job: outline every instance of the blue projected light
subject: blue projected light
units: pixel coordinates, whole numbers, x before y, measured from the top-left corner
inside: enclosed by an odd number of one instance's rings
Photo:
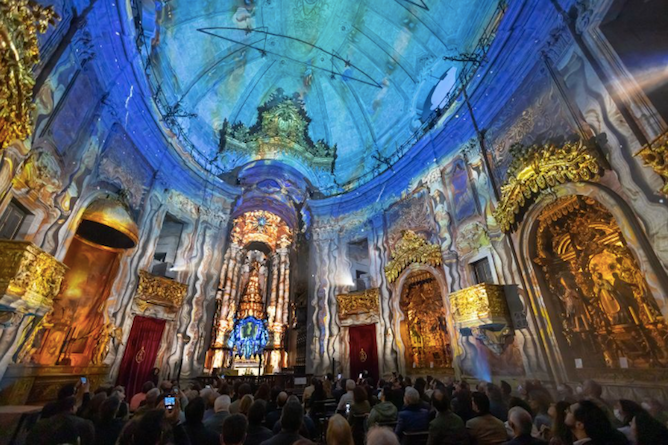
[[[269,335],[264,321],[251,316],[239,320],[235,320],[234,328],[228,341],[228,347],[232,348],[236,348],[236,355],[248,359],[253,357],[262,353],[268,343]]]

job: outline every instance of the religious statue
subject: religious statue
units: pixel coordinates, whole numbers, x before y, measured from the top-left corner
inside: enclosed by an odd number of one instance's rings
[[[627,321],[630,321],[622,309],[624,302],[618,300],[619,295],[618,294],[608,280],[606,280],[600,272],[596,272],[592,277],[594,285],[594,290],[597,296],[601,308],[612,323],[617,324]]]
[[[586,330],[588,326],[585,307],[578,293],[571,287],[563,277],[561,279],[561,283],[565,290],[564,294],[559,297],[564,304],[566,319],[570,327],[576,330]]]
[[[110,321],[102,326],[98,339],[91,353],[91,362],[95,365],[101,365],[108,354],[110,350],[110,340],[120,339],[121,335],[121,328],[116,328]]]

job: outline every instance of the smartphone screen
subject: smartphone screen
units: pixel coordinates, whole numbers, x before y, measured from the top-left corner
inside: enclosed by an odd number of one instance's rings
[[[360,372],[358,379],[360,379],[361,380],[363,376],[362,372],[361,374]]]
[[[169,396],[171,397],[165,397],[164,401],[165,407],[169,410],[173,409],[175,405],[175,397]]]
[[[349,414],[350,413],[350,409],[351,405],[350,402],[347,402],[346,405],[346,414]]]
[[[86,384],[87,380],[87,378],[85,377],[81,377],[81,379],[80,379],[82,384]]]
[[[342,374],[338,374],[338,378],[336,379],[341,380],[342,376]]]

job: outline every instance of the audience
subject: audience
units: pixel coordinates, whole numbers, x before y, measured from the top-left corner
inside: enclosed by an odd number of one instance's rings
[[[302,425],[304,416],[302,406],[300,402],[288,401],[283,408],[280,419],[280,432],[262,443],[262,445],[288,445],[292,444],[296,441],[305,438],[298,433]]]
[[[582,400],[570,407],[566,417],[566,425],[570,427],[575,438],[574,445],[579,445],[587,443],[589,445],[616,445],[629,444],[624,434],[614,429],[605,412],[598,404],[590,400]]]
[[[229,409],[231,402],[229,395],[221,395],[214,401],[214,415],[207,419],[204,423],[205,428],[219,435],[222,433],[224,421],[230,414]]]
[[[204,427],[203,420],[206,403],[202,397],[196,397],[188,403],[184,410],[185,416],[185,422],[184,426],[187,434],[190,440],[191,444],[208,445],[216,445],[219,441],[219,435]]]
[[[602,398],[602,386],[591,380],[585,381],[576,394],[564,384],[553,387],[543,386],[538,380],[528,380],[517,387],[516,398],[509,383],[478,382],[472,394],[466,381],[439,380],[432,377],[411,379],[395,374],[377,382],[368,375],[358,381],[339,379],[340,396],[337,406],[342,413],[334,414],[335,404],[322,404],[328,397],[324,382],[329,382],[330,388],[338,383],[329,377],[311,379],[309,394],[301,398],[287,393],[293,389],[261,384],[245,377],[237,378],[233,385],[233,402],[229,394],[232,386],[220,377],[206,386],[195,381],[183,384],[187,389],[179,392],[180,382],[159,381],[159,389],[150,381],[127,404],[123,386],[101,385],[92,396],[86,383],[68,384],[58,391],[57,400],[44,406],[42,418],[29,431],[25,444],[55,445],[67,443],[113,445],[163,444],[186,445],[259,445],[311,445],[315,442],[324,445],[394,445],[416,441],[430,445],[471,444],[548,445],[641,445],[668,444],[668,432],[663,405],[654,399],[644,399],[641,404],[623,398],[612,403]],[[165,408],[166,397],[174,397],[175,405]],[[309,416],[305,416],[302,401],[308,408]],[[556,403],[550,403],[553,396],[558,397]],[[231,414],[233,404],[237,413]]]
[[[372,409],[367,420],[367,426],[369,429],[378,424],[392,423],[397,421],[398,411],[395,405],[390,400],[392,393],[392,387],[386,384],[383,388],[380,394],[380,403],[376,404]]]
[[[474,392],[472,395],[472,408],[476,416],[466,422],[466,426],[472,438],[477,445],[494,445],[504,443],[508,438],[505,427],[503,422],[490,414],[489,410],[490,404],[489,399],[483,392]]]
[[[220,441],[221,445],[241,445],[246,443],[245,440],[247,435],[246,432],[248,423],[245,416],[238,414],[234,414],[227,417],[223,423],[222,433],[220,436]]]
[[[326,441],[327,445],[354,445],[351,427],[344,417],[338,414],[336,414],[329,419],[326,435]]]
[[[342,395],[337,406],[337,412],[346,412],[346,405],[348,404],[352,405],[354,401],[354,396],[353,392],[356,386],[356,384],[353,380],[349,379],[345,383],[346,393]]]
[[[421,400],[418,391],[411,387],[405,388],[404,403],[404,409],[399,412],[397,424],[395,428],[395,432],[401,441],[404,432],[427,431],[429,427],[429,411],[422,407]]]
[[[253,402],[253,403],[248,411],[247,417],[248,423],[244,445],[258,445],[272,437],[273,435],[272,431],[264,426],[263,425],[265,414],[265,402],[261,399]]]
[[[508,413],[508,422],[513,432],[513,439],[504,443],[506,445],[547,445],[545,441],[532,436],[532,431],[534,423],[530,413],[520,407],[512,407]]]
[[[430,422],[429,427],[428,445],[451,445],[460,444],[465,445],[469,443],[469,440],[465,425],[462,419],[451,411],[450,406],[450,401],[446,393],[440,389],[433,390],[431,401],[433,407],[437,413],[435,418]]]

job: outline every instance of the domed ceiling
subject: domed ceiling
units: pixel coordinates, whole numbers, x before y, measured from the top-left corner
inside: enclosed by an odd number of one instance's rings
[[[174,0],[167,2],[143,0],[140,24],[150,68],[146,70],[163,123],[191,150],[196,161],[223,177],[232,177],[239,167],[257,159],[274,159],[298,169],[315,187],[324,190],[340,190],[349,182],[375,171],[424,124],[455,83],[462,62],[444,59],[473,51],[498,8],[499,1],[443,0],[314,0],[210,1]]]

